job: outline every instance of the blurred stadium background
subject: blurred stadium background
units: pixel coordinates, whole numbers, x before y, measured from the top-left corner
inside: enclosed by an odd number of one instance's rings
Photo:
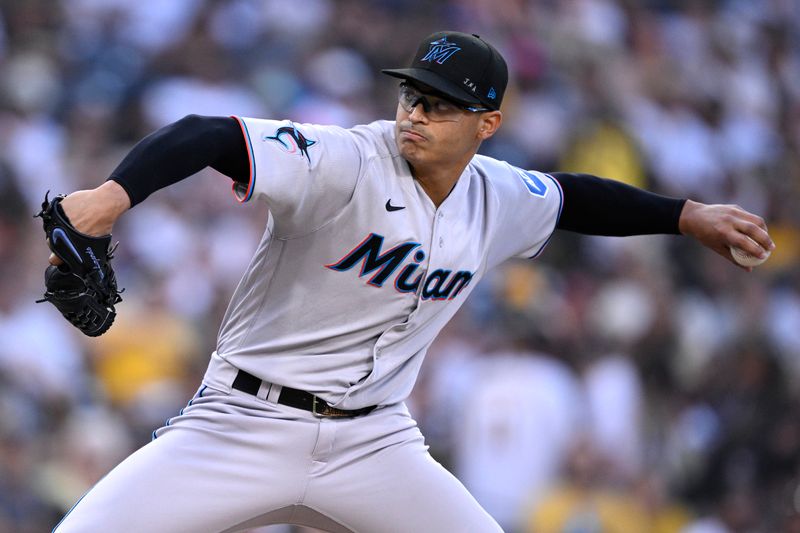
[[[224,308],[260,236],[266,216],[263,205],[237,206],[226,180],[210,170],[159,193],[124,216],[116,227],[118,280],[126,289],[115,327],[100,339],[82,338],[50,305],[36,305],[48,254],[35,213],[46,190],[65,192],[98,186],[139,138],[187,113],[259,116],[348,126],[394,115],[396,84],[377,71],[407,63],[420,38],[437,29],[456,29],[480,34],[503,51],[512,72],[502,129],[481,151],[526,168],[591,172],[672,195],[743,206],[766,217],[778,247],[767,263],[749,275],[691,241],[675,237],[617,239],[558,234],[539,261],[510,264],[486,279],[432,349],[410,404],[437,459],[454,471],[508,532],[712,533],[800,531],[800,50],[800,4],[795,0],[303,0],[1,0],[0,13],[0,532],[47,532],[90,486],[185,404],[200,382]]]

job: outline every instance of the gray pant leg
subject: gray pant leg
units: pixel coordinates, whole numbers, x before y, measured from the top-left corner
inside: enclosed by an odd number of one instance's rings
[[[501,532],[499,525],[478,503],[458,480],[430,456],[415,422],[408,414],[404,406],[395,406],[377,412],[367,417],[369,428],[359,426],[361,418],[343,422],[335,432],[334,447],[329,459],[312,478],[304,503],[359,533],[434,533],[449,532],[470,533]]]
[[[157,432],[158,438],[131,455],[94,486],[76,505],[55,529],[56,533],[112,531],[116,533],[173,533],[190,531],[194,533],[218,533],[260,515],[293,505],[303,494],[309,459],[317,434],[316,422],[299,419],[266,405],[251,409],[252,400],[212,391],[207,396],[197,399],[167,426]]]

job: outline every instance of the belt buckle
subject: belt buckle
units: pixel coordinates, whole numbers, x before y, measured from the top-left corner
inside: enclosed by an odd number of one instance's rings
[[[348,417],[347,414],[329,406],[324,400],[320,400],[316,395],[312,395],[312,407],[311,411],[314,416],[318,418],[327,418]],[[323,404],[320,411],[318,408],[318,403]]]
[[[319,399],[316,395],[312,395],[312,407],[311,411],[313,415],[318,418],[324,418],[333,416],[337,416],[326,411],[331,409],[325,402]]]

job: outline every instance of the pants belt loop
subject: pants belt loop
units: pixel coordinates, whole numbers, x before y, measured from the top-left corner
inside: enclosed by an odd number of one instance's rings
[[[256,397],[262,400],[266,400],[268,396],[269,391],[271,384],[262,380],[257,391]]]
[[[275,384],[268,384],[265,382],[261,385],[268,385],[268,389],[266,395],[266,400],[273,403],[278,403],[279,396],[282,389],[282,386]]]

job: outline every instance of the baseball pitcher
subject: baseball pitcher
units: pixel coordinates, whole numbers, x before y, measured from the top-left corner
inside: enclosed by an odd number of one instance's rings
[[[731,261],[731,245],[761,257],[774,247],[763,219],[739,208],[664,197],[595,176],[531,171],[477,153],[479,146],[500,128],[508,67],[496,49],[476,35],[442,31],[423,39],[409,68],[382,71],[399,80],[396,119],[345,128],[254,118],[189,116],[146,137],[128,154],[102,186],[46,201],[41,212],[52,250],[45,297],[88,335],[100,334],[111,326],[118,296],[109,259],[110,232],[117,218],[158,190],[210,166],[229,178],[238,201],[264,200],[270,211],[261,241],[228,306],[204,379],[186,409],[154,432],[152,441],[123,461],[86,494],[54,529],[59,533],[110,532],[231,532],[273,523],[300,524],[338,532],[489,532],[501,529],[457,480],[429,455],[422,435],[404,405],[430,344],[488,270],[510,258],[537,258],[557,228],[593,235],[681,234],[691,236]]]

